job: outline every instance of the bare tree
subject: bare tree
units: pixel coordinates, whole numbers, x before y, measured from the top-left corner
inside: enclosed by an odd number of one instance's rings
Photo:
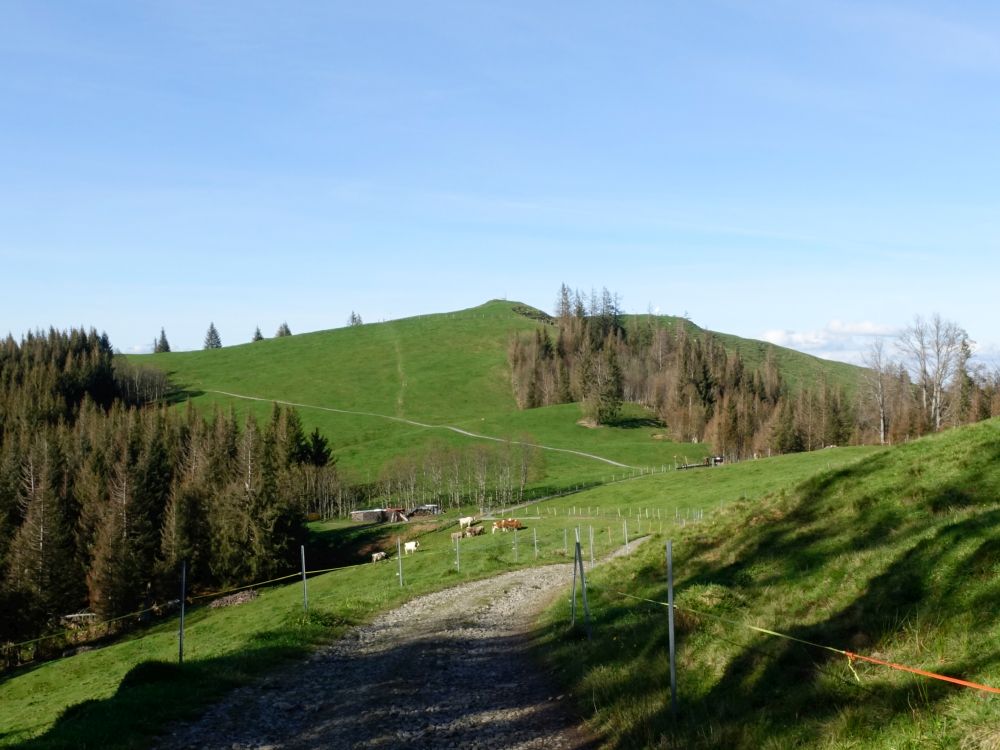
[[[900,334],[897,345],[919,389],[924,418],[928,427],[936,431],[940,430],[946,416],[947,405],[946,390],[952,382],[964,369],[966,363],[969,341],[967,332],[955,323],[941,318],[940,314],[935,314],[928,322],[918,315],[912,324]]]
[[[864,357],[863,362],[868,369],[864,376],[868,395],[878,414],[880,444],[885,445],[889,422],[889,394],[893,376],[894,363],[890,359],[886,351],[885,340],[881,337],[876,337]]]

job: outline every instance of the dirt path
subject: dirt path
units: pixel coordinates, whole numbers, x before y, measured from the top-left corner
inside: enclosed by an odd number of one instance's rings
[[[556,694],[526,655],[526,635],[541,609],[569,587],[572,566],[559,565],[516,571],[420,597],[361,626],[299,664],[258,684],[241,688],[210,709],[197,723],[174,728],[161,740],[160,748],[271,749],[282,748],[539,748],[574,750],[597,747],[561,695]]]
[[[448,430],[470,438],[503,443],[509,442],[514,445],[522,445],[548,451],[572,454],[591,459],[621,468],[629,469],[634,467],[598,455],[576,450],[523,442],[514,440],[510,441],[503,438],[476,433],[449,425],[424,423],[401,417],[361,411],[356,411],[287,401],[285,400],[259,397],[218,390],[206,389],[205,393],[212,393],[240,399],[273,403],[300,408],[311,409],[336,413],[378,418],[424,428]],[[401,409],[403,394],[400,390],[397,407]]]

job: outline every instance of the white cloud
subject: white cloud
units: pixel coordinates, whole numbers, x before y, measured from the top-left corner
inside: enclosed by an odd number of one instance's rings
[[[798,331],[783,329],[768,330],[761,335],[762,339],[774,344],[798,350],[822,358],[848,362],[856,364],[860,363],[872,339],[877,336],[891,336],[897,333],[898,329],[892,326],[871,321],[849,322],[834,319],[821,329]]]

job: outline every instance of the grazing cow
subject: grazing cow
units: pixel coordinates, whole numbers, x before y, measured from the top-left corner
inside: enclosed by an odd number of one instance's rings
[[[463,528],[471,527],[474,521],[474,517],[462,517],[458,519],[459,521],[460,529],[465,529]]]
[[[407,554],[414,552],[414,554],[419,546],[419,541],[410,541],[404,543],[404,553]]]
[[[495,533],[498,529],[504,532],[508,531],[510,529],[522,529],[523,525],[520,520],[512,518],[504,519],[494,522],[492,533]]]
[[[382,551],[372,553],[371,558],[373,563],[383,560],[387,559],[387,552]]]
[[[451,532],[450,537],[453,542],[458,540],[462,538],[466,534],[462,531]]]
[[[472,537],[480,535],[484,533],[484,527],[480,526],[474,526],[469,528],[464,531],[464,535],[467,537]]]

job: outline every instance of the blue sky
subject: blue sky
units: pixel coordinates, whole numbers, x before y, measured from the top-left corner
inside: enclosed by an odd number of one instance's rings
[[[617,290],[627,310],[684,313],[708,328],[775,341],[827,357],[854,360],[873,332],[892,332],[919,314],[939,313],[964,325],[985,356],[1000,360],[1000,6],[995,3],[745,2],[501,3],[19,2],[0,4],[0,171],[0,328],[17,336],[34,327],[96,326],[124,351],[146,348],[163,325],[174,349],[198,348],[212,320],[226,344],[247,341],[257,324],[268,336],[285,320],[295,333],[343,325],[352,309],[369,321],[463,308],[506,295],[550,310],[559,284]]]

